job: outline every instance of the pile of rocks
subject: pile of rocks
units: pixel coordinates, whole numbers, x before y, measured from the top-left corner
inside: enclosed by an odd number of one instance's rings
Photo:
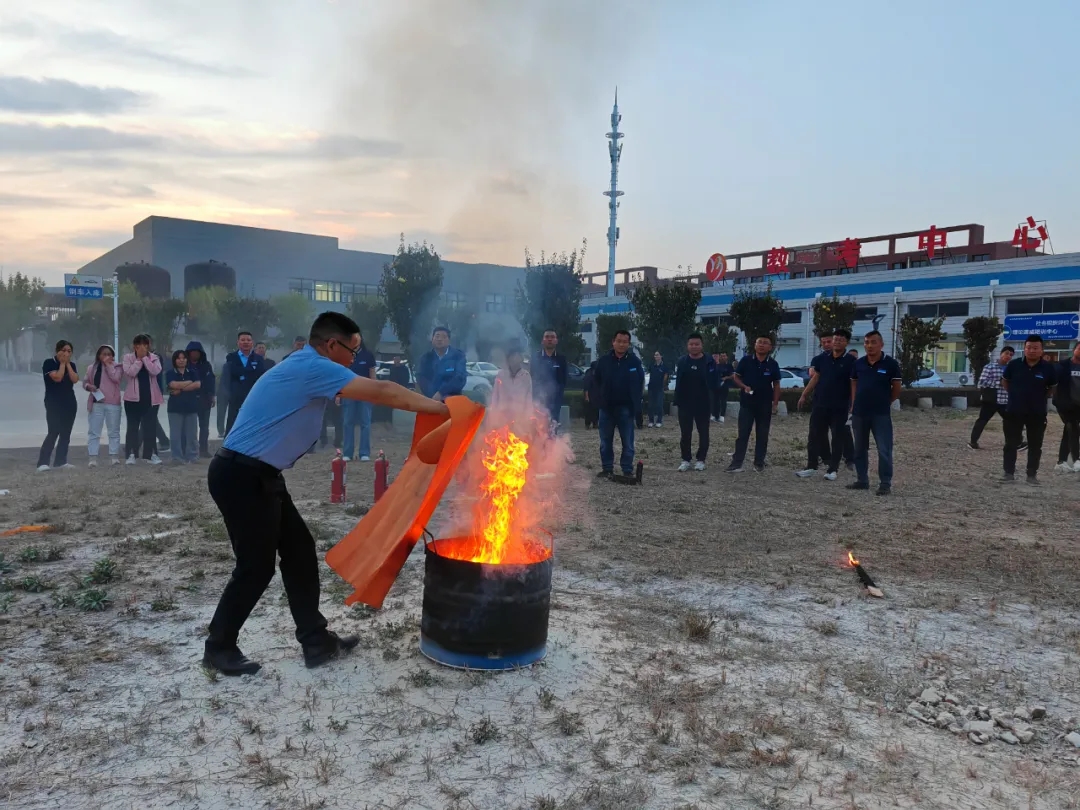
[[[952,693],[929,687],[922,690],[918,697],[907,706],[906,713],[927,725],[947,730],[958,735],[966,735],[973,744],[984,745],[996,739],[1009,745],[1028,744],[1035,740],[1037,730],[1031,723],[1045,720],[1047,715],[1045,706],[1018,707],[1010,711],[995,707],[968,704]]]

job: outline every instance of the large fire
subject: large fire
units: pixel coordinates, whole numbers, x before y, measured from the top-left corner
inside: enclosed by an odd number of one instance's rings
[[[551,550],[533,537],[526,527],[520,498],[527,484],[529,467],[529,444],[507,427],[491,430],[485,437],[481,460],[485,473],[479,488],[479,496],[472,513],[472,537],[437,542],[437,551],[442,556],[479,563],[517,565],[539,562],[550,556]]]

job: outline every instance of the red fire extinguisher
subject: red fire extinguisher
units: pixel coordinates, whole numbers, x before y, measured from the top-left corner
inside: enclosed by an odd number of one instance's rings
[[[340,450],[338,450],[331,465],[332,474],[331,477],[331,492],[330,499],[331,503],[344,503],[346,498],[347,463],[344,459]]]
[[[382,450],[380,450],[374,465],[375,472],[374,485],[374,499],[377,502],[385,492],[388,486],[388,481],[389,463],[386,459]]]

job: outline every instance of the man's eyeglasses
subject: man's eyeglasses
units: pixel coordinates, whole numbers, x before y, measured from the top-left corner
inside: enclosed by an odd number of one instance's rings
[[[335,339],[334,342],[349,351],[354,359],[360,350],[359,346],[355,349],[344,343]]]

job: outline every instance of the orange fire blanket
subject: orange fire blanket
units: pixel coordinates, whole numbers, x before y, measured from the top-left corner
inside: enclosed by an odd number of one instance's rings
[[[484,408],[465,397],[451,397],[446,403],[450,411],[450,418],[421,414],[417,415],[409,458],[383,496],[347,535],[325,555],[328,565],[354,587],[354,592],[344,600],[346,605],[361,602],[375,608],[380,607],[437,506],[483,420]]]

